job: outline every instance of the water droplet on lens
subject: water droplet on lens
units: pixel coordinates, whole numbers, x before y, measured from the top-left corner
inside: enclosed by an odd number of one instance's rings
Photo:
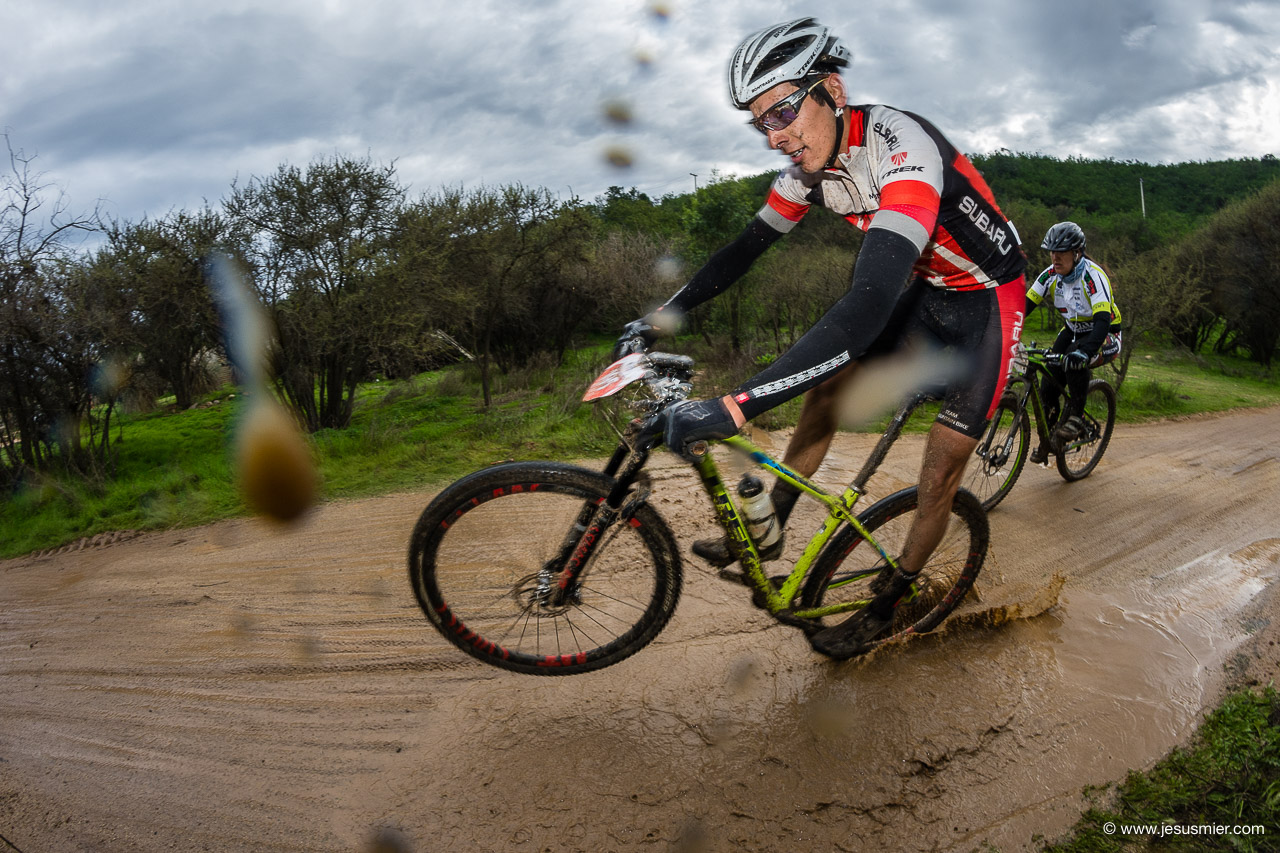
[[[603,109],[605,117],[607,120],[615,124],[624,125],[629,123],[633,120],[633,116],[630,105],[623,101],[615,99],[605,103]]]
[[[605,152],[605,157],[608,163],[617,168],[628,168],[633,165],[633,158],[629,150],[621,146],[614,145],[607,148]]]

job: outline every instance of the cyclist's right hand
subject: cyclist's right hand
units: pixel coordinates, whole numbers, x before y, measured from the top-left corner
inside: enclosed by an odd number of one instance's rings
[[[617,340],[613,349],[612,356],[614,361],[632,353],[645,352],[655,339],[663,335],[662,331],[648,322],[647,318],[642,318],[631,322],[624,326],[623,333]]]

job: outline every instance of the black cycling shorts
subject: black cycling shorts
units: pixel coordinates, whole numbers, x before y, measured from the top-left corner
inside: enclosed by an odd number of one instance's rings
[[[867,359],[912,348],[942,351],[949,363],[948,380],[929,390],[944,401],[936,420],[941,424],[976,440],[995,411],[1006,384],[1010,360],[1020,339],[1024,316],[1026,287],[1023,276],[994,288],[967,290],[941,289],[929,285],[917,277],[903,292],[886,327],[867,353]]]

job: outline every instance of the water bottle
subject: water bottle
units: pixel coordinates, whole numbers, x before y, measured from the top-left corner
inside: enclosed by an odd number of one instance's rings
[[[760,479],[750,474],[744,474],[738,486],[739,502],[750,533],[758,550],[772,546],[780,537],[781,532],[771,498]]]

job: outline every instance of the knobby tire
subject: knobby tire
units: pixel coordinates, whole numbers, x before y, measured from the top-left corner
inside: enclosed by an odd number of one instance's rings
[[[962,602],[983,566],[989,542],[989,529],[986,514],[976,496],[962,488],[953,502],[947,530],[937,548],[925,564],[916,583],[914,598],[898,605],[890,630],[876,645],[910,634],[932,631]],[[850,525],[845,525],[823,549],[806,581],[801,601],[808,608],[848,601],[869,602],[879,588],[876,581],[891,570],[879,552]],[[918,504],[918,487],[909,487],[878,501],[858,517],[862,525],[891,557],[899,558]],[[823,628],[851,618],[845,613],[822,618]]]
[[[991,511],[1009,494],[1027,461],[1030,436],[1029,420],[1024,412],[1020,412],[1016,400],[1007,394],[995,412],[975,451],[975,458],[970,462],[963,486],[977,496],[984,510]]]
[[[1101,379],[1091,379],[1087,389],[1084,417],[1086,432],[1058,450],[1056,461],[1059,474],[1069,482],[1085,478],[1093,471],[1102,457],[1113,431],[1116,415],[1116,392],[1109,383]]]
[[[411,583],[424,614],[446,639],[468,654],[496,667],[528,674],[565,675],[587,672],[618,663],[650,643],[668,622],[678,602],[682,580],[679,550],[667,524],[648,503],[639,502],[600,535],[598,546],[581,577],[578,589],[559,605],[552,604],[546,588],[567,542],[584,507],[600,505],[613,488],[613,480],[599,472],[550,461],[500,464],[474,473],[449,486],[426,507],[413,530],[408,558]]]

